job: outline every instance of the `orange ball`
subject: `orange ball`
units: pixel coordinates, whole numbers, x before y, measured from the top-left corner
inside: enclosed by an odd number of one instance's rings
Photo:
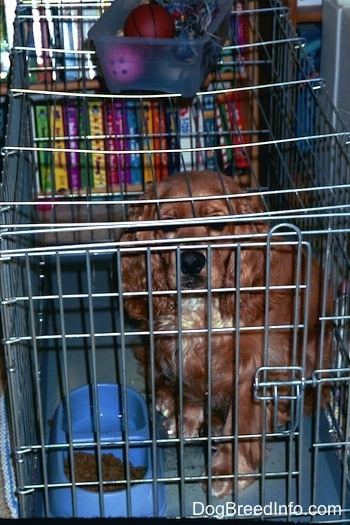
[[[173,18],[165,8],[154,4],[142,4],[131,11],[126,19],[124,26],[124,35],[130,37],[164,38],[173,38],[175,34],[175,23]]]

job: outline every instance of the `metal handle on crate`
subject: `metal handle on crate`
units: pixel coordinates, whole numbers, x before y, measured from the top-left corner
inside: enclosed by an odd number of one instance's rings
[[[258,368],[255,373],[254,380],[254,396],[256,400],[273,403],[274,407],[274,431],[286,434],[294,432],[298,427],[300,423],[302,414],[302,403],[306,381],[305,380],[304,367],[294,366],[279,367],[273,366],[264,366]],[[289,419],[288,427],[280,425],[278,421],[279,406],[285,402],[289,403],[290,421]],[[281,375],[287,377],[282,380]]]

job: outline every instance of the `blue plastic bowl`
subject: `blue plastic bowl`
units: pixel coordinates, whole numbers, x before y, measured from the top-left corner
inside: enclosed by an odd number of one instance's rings
[[[164,472],[162,451],[157,449],[157,472],[155,477],[152,466],[152,446],[142,442],[150,439],[150,433],[148,413],[146,402],[140,394],[131,388],[126,388],[127,426],[123,408],[123,390],[120,385],[112,384],[97,384],[98,410],[94,410],[94,390],[92,385],[86,385],[71,391],[69,398],[69,408],[65,399],[60,403],[55,413],[50,430],[50,445],[55,445],[48,453],[48,475],[50,487],[49,491],[50,517],[142,517],[163,516],[166,508],[166,498],[165,485],[160,482],[153,483],[152,479],[162,477]],[[99,493],[76,486],[57,486],[61,484],[70,484],[70,480],[66,477],[64,470],[64,462],[69,455],[68,446],[58,446],[73,443],[74,452],[96,453],[96,444],[98,431],[102,454],[112,454],[126,463],[125,446],[119,442],[127,439],[129,446],[129,461],[134,467],[141,466],[145,471],[144,482],[129,485],[130,505],[128,510],[128,489],[109,492],[103,492],[102,503]],[[155,509],[155,495],[158,503]],[[157,494],[153,493],[156,488]]]

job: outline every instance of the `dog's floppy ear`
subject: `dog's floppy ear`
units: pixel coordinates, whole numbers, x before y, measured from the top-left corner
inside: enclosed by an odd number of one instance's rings
[[[263,309],[261,294],[242,290],[246,288],[264,285],[264,281],[266,261],[266,248],[257,243],[264,243],[268,229],[267,225],[259,218],[247,217],[247,221],[242,220],[242,216],[258,214],[264,210],[259,200],[242,191],[234,179],[233,194],[241,194],[238,198],[231,199],[233,214],[238,216],[237,222],[232,222],[230,228],[233,242],[237,242],[237,249],[233,249],[228,262],[225,281],[225,288],[231,288],[236,286],[236,273],[238,292],[240,296],[240,309],[239,316],[241,321],[248,325],[258,314],[257,309]],[[226,318],[231,318],[235,314],[236,294],[223,295],[221,306],[221,313]]]
[[[130,244],[130,249],[121,248],[122,287],[125,294],[125,307],[132,318],[139,320],[147,321],[151,313],[154,317],[166,311],[169,306],[169,299],[166,294],[153,296],[152,306],[153,310],[150,310],[149,297],[152,291],[168,291],[165,270],[165,263],[155,245],[151,246],[143,243],[143,241],[155,240],[155,230],[143,227],[137,228],[137,223],[134,227],[124,232],[121,237],[121,241]],[[157,208],[155,203],[140,202],[131,206],[128,215],[129,221],[153,221],[157,219]],[[155,198],[153,187],[149,186],[141,198],[143,200],[151,200]],[[127,293],[138,293],[139,295],[128,296]],[[140,251],[136,250],[139,242]]]
[[[146,187],[144,192],[139,198],[140,202],[135,203],[131,205],[128,211],[128,220],[133,221],[156,220],[157,208],[155,202],[155,198],[154,185],[150,182]],[[140,235],[142,232],[140,230]]]

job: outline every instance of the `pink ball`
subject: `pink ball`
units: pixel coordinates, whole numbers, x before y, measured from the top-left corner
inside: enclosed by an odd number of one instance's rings
[[[143,53],[138,50],[133,46],[123,45],[113,48],[113,47],[107,51],[106,62],[106,67],[110,75],[116,80],[122,83],[128,83],[137,80],[142,74],[144,70],[144,58]]]

